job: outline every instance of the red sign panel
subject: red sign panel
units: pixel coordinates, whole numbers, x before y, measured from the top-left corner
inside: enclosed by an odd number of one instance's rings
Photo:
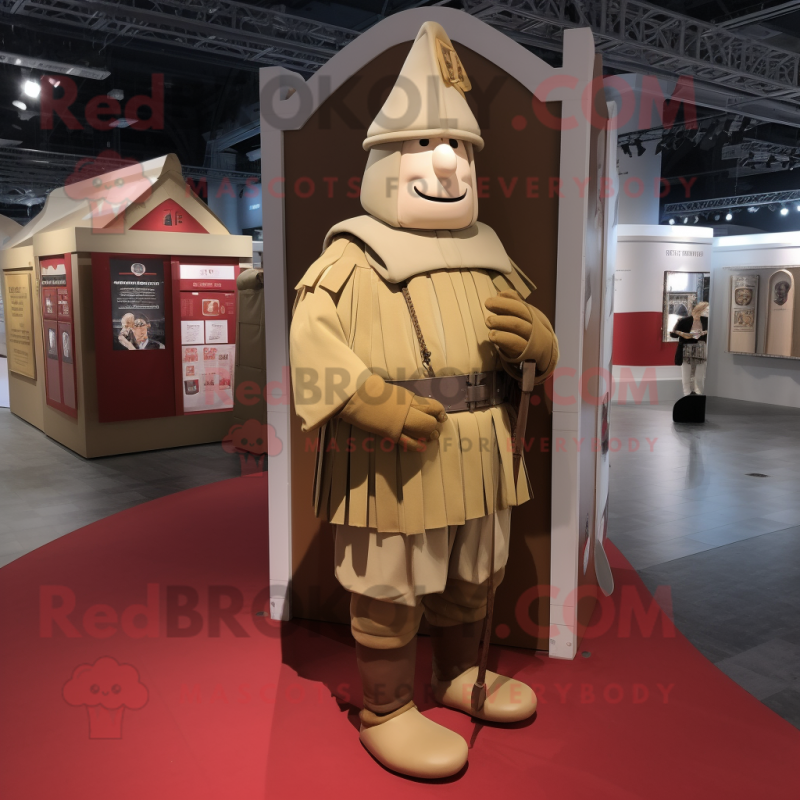
[[[166,200],[160,204],[132,226],[130,230],[197,233],[209,233],[206,229],[190,214],[174,200]]]

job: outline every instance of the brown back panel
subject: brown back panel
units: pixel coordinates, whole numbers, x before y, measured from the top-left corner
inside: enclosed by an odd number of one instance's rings
[[[479,219],[496,229],[510,256],[537,284],[534,303],[554,322],[555,309],[558,199],[550,178],[558,175],[560,133],[539,121],[533,109],[545,110],[520,83],[485,58],[460,45],[458,51],[474,87],[468,96],[487,144],[476,160],[479,183]],[[318,109],[302,130],[286,132],[284,142],[286,252],[290,307],[294,301],[294,286],[319,254],[325,233],[337,221],[364,213],[356,194],[367,156],[361,145],[366,131],[393,84],[407,54],[409,43],[391,48],[352,77]],[[504,583],[497,595],[495,621],[498,640],[515,646],[546,648],[550,604],[546,594],[535,589],[550,582],[551,418],[547,411],[542,387],[537,388],[538,403],[530,413],[527,436],[534,440],[526,458],[535,499],[514,512],[511,553]],[[333,531],[314,517],[311,501],[315,436],[303,433],[296,415],[292,418],[293,615],[303,618],[348,622],[348,598],[333,576]],[[548,113],[558,117],[560,104],[546,104]]]

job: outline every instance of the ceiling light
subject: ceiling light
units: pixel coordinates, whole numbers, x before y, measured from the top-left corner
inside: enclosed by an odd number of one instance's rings
[[[138,122],[138,118],[129,119],[127,118],[119,118],[114,120],[110,120],[108,124],[110,128],[125,128],[130,126]]]
[[[26,95],[32,98],[36,98],[39,96],[41,89],[40,84],[37,82],[29,79],[25,81],[23,86],[23,90]]]
[[[23,101],[19,100],[13,100],[12,103],[13,106],[23,111],[27,110],[27,106]]]
[[[71,75],[77,77],[99,80],[107,78],[111,73],[107,70],[99,69],[39,58],[18,55],[0,50],[0,64],[10,64],[47,73],[57,73]]]
[[[725,217],[726,222],[727,221],[731,221],[733,217],[732,213],[730,212],[728,212]]]

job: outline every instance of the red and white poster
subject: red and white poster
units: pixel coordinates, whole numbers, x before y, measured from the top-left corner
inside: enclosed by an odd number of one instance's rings
[[[183,346],[182,372],[183,402],[185,412],[193,412],[228,409],[233,407],[233,365],[235,357],[235,345],[226,344],[222,345]]]

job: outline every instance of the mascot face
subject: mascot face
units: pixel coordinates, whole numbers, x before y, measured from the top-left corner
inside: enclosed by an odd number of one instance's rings
[[[468,227],[477,216],[477,198],[475,190],[475,171],[471,145],[456,139],[436,137],[428,139],[416,139],[403,142],[400,157],[399,182],[397,200],[397,221],[401,227],[426,230],[445,229],[455,230]]]

